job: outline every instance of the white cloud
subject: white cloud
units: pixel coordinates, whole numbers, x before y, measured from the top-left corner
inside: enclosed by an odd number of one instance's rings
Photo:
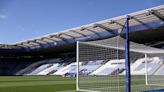
[[[5,19],[6,17],[6,15],[1,15],[0,13],[0,19]]]

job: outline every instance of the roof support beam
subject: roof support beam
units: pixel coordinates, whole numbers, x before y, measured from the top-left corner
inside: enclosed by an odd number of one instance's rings
[[[111,34],[117,35],[116,34],[116,32],[115,32],[111,29],[101,24],[95,24],[95,27],[99,27],[105,30]]]
[[[41,45],[43,44],[37,41],[35,39],[33,43],[38,43],[36,44]]]
[[[73,36],[65,33],[60,33],[59,36],[64,35],[68,36],[74,39],[77,39]]]
[[[54,37],[59,39],[65,42],[66,43],[68,43],[68,41],[64,38],[57,35],[50,35],[50,38],[53,38]]]
[[[41,45],[41,43],[40,43],[35,40],[28,40],[27,43],[34,45]]]
[[[28,42],[24,42],[20,44],[24,45],[29,46],[29,47],[34,45]]]
[[[88,36],[84,34],[74,30],[71,30],[71,32],[78,34],[84,37],[86,37]]]
[[[40,43],[36,42],[29,41],[28,43],[34,45],[42,45]]]
[[[42,41],[48,42],[43,39],[45,39],[49,40],[53,42],[57,42],[58,41],[50,38],[45,37],[47,38],[41,38],[41,42]]]
[[[123,27],[125,27],[125,25],[123,25],[120,23],[116,21],[112,20],[111,21],[110,23],[112,24],[115,23],[120,26]]]
[[[127,27],[125,26],[126,22],[125,21],[124,25],[116,21],[112,20],[111,19],[111,24],[114,23],[115,23],[123,28],[121,28],[121,31],[119,31],[119,34],[123,32],[123,30]]]
[[[48,38],[42,38],[42,39],[38,39],[34,41],[41,44],[40,45],[41,47],[45,45],[46,44],[51,43],[55,43],[56,41]],[[44,39],[46,39],[54,41],[55,42],[52,42],[44,41]]]
[[[19,44],[17,44],[13,46],[17,46],[21,48],[23,48],[27,47]]]
[[[17,44],[17,46],[20,46],[26,48],[30,47],[30,45],[19,43],[21,44]]]
[[[162,21],[164,21],[164,16],[161,15],[158,11],[154,10],[150,10],[149,13],[150,13],[157,17],[158,18]]]
[[[130,19],[134,19],[135,20],[146,27],[151,29],[153,28],[140,20],[133,16],[129,16]]]
[[[44,41],[40,39],[36,39],[35,42],[37,42],[41,44],[47,43],[47,41]]]
[[[81,31],[86,30],[87,30],[95,34],[99,37],[102,37],[99,33],[95,32],[95,31],[85,27],[83,27],[82,26]]]
[[[150,45],[151,46],[155,46],[159,45],[164,44],[164,41],[160,42],[158,42],[154,44]]]

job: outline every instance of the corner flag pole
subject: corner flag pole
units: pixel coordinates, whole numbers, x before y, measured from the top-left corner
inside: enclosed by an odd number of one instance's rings
[[[131,79],[130,68],[130,64],[129,51],[129,17],[127,14],[126,19],[126,34],[125,47],[125,62],[126,76],[126,92],[131,92]]]

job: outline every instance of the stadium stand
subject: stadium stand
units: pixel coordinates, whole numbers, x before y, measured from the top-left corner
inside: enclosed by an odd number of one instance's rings
[[[35,70],[37,67],[46,63],[46,64],[49,63],[47,67],[49,67],[53,64],[51,63],[57,62],[61,62],[60,59],[56,58],[58,59],[50,59],[46,60],[38,61],[34,63],[33,63],[27,67],[23,69],[18,72],[17,71],[17,75],[25,74],[29,74],[31,71],[35,71],[36,72]]]
[[[93,60],[95,61],[90,61],[86,63],[88,64],[82,64],[80,68],[80,74],[87,75],[91,74],[91,73],[100,67],[101,67],[101,65],[104,60]]]
[[[33,70],[35,71],[33,71],[28,75],[35,75],[44,70],[51,65],[49,64],[44,64],[40,66],[37,68]]]
[[[67,65],[64,67],[60,69],[56,72],[55,71],[54,75],[64,75],[69,72],[76,70],[76,63],[72,62],[74,63],[70,63],[72,64]]]
[[[164,75],[164,70],[163,72],[164,68],[164,64],[162,64],[160,68],[159,66],[159,68],[156,72],[155,75]]]
[[[28,59],[20,59],[16,60],[12,59],[14,60],[8,59],[4,59],[0,61],[0,75],[14,75],[21,70],[27,67],[31,64],[35,62],[34,60]]]
[[[138,59],[137,62],[136,60],[134,64],[132,64],[131,69],[131,73],[134,75],[144,75],[145,73],[145,59]],[[152,59],[148,59],[148,63],[147,67],[148,65],[148,70],[149,74],[154,74],[161,66],[161,62],[162,64],[161,59],[160,61],[158,57],[156,57]]]
[[[37,74],[38,75],[47,75],[53,71],[57,71],[58,68],[60,64],[56,63],[54,64],[52,64],[42,71]]]
[[[121,70],[125,69],[125,65],[123,64],[125,64],[125,60],[123,59],[121,60],[111,60],[107,62],[107,63],[103,65],[98,69],[92,73],[90,74],[93,75],[112,75],[114,72],[115,71],[119,69],[120,70]]]
[[[164,58],[162,57],[160,57],[161,61],[160,64],[161,64],[159,68],[156,70],[155,75],[164,75]]]
[[[114,44],[119,35],[120,39],[119,40],[123,42],[125,38],[125,33],[118,33],[124,28],[125,20],[125,15],[109,19],[102,21],[90,24],[56,33],[47,35],[33,39],[28,40],[16,43],[12,45],[0,44],[0,56],[1,54],[0,61],[0,75],[58,75],[64,75],[68,73],[75,73],[76,64],[75,64],[75,42],[78,41],[87,42],[91,41],[96,44],[103,43],[103,45],[110,44],[110,46],[114,46]],[[131,49],[135,51],[135,48],[144,48],[151,49],[150,46],[151,46],[163,49],[163,42],[164,38],[163,36],[164,32],[163,29],[164,25],[163,20],[164,20],[163,15],[163,5],[145,10],[134,13],[129,14],[130,18],[130,37],[132,46]],[[94,75],[105,75],[112,74],[116,71],[120,71],[122,74],[124,70],[124,62],[119,60],[112,60],[104,58],[99,58],[99,59],[86,62],[82,64],[81,73]],[[145,74],[143,72],[144,68],[144,64],[143,55],[135,53],[130,53],[136,56],[130,58],[132,61],[131,66],[132,64],[132,70],[134,74],[140,74],[137,71],[141,74]],[[151,74],[159,74],[163,73],[163,63],[157,60],[153,60],[155,61],[150,60],[149,65],[153,67],[155,70],[150,69]],[[106,40],[103,41],[98,41],[107,38],[111,38],[106,41],[109,43],[105,43]],[[123,43],[120,43],[119,49],[120,48],[124,47]],[[119,56],[120,58],[124,57],[122,53],[125,53],[120,51],[121,56]],[[111,70],[107,72],[102,72],[109,69]],[[67,53],[74,53],[74,54],[65,54]],[[115,63],[120,64],[115,66]]]

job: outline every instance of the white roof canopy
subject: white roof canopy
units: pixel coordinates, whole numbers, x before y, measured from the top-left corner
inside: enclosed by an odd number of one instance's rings
[[[119,30],[123,28],[126,20],[126,15],[125,15],[117,17],[113,18],[111,18],[106,20],[93,23],[70,29],[55,33],[46,35],[41,37],[38,37],[36,38],[23,41],[10,45],[5,45],[1,44],[0,47],[1,48],[11,47],[11,49],[14,45],[14,48],[20,48],[20,47],[24,48],[34,46],[41,46],[41,45],[54,42],[58,44],[60,42],[64,43],[68,43],[71,41],[69,41],[70,39],[74,41],[75,42],[80,39],[82,38],[86,38],[86,39],[90,38],[94,39],[97,38],[101,38],[105,36],[117,35],[115,34],[118,33]],[[159,21],[164,21],[164,5],[159,6],[155,7],[152,8],[137,12],[129,14],[126,14],[130,16],[129,25],[130,27],[134,26],[141,25],[148,29],[152,29],[152,25],[151,27],[148,23]],[[158,25],[163,25],[159,23]],[[92,36],[90,35],[94,35],[94,37]],[[155,23],[156,25],[158,24],[156,23]]]
[[[86,43],[92,45],[101,46],[109,48],[124,50],[125,50],[125,39],[119,36],[117,36],[115,37],[102,40],[94,41],[87,42],[83,42],[81,43]],[[151,54],[163,54],[164,56],[164,50],[152,47],[147,46],[142,44],[140,44],[133,42],[130,41],[130,51],[135,52],[142,53],[146,54],[144,53]]]

